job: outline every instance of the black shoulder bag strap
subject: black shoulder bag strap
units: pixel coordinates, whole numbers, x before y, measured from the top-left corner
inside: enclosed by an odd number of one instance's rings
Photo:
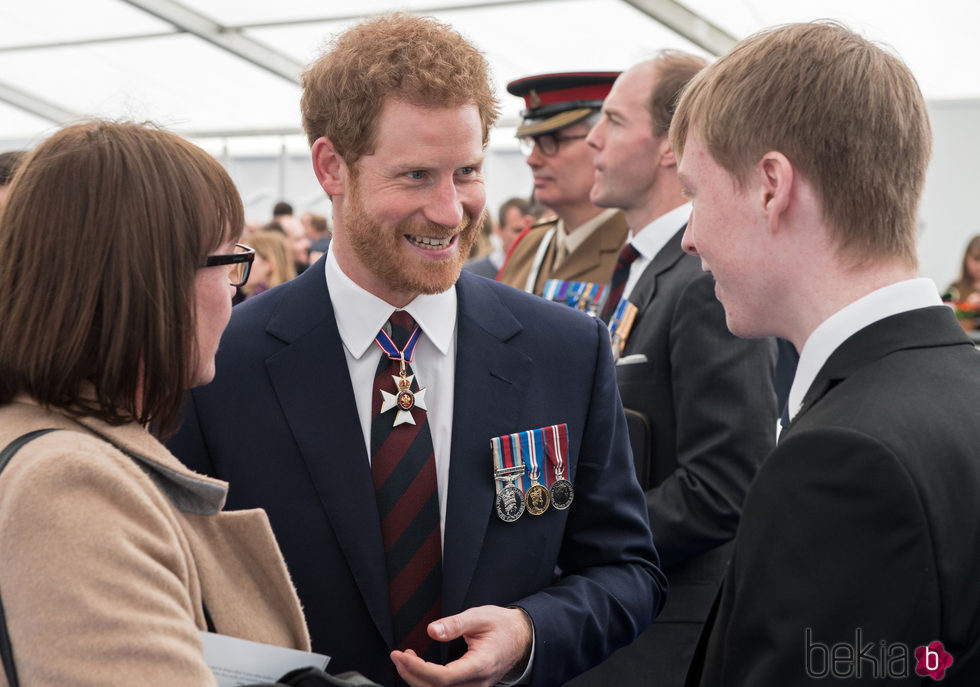
[[[2,603],[0,601],[0,658],[3,664],[8,684],[12,687],[19,687],[16,670],[13,659],[12,648],[6,624]],[[15,453],[24,445],[34,439],[55,430],[54,428],[49,428],[32,431],[21,436],[12,441],[0,454],[0,473],[1,473]]]

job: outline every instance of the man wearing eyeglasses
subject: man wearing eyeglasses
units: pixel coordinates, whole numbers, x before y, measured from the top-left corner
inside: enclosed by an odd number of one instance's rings
[[[622,212],[615,209],[604,210],[592,203],[589,196],[593,180],[593,152],[585,142],[591,128],[599,120],[601,106],[619,72],[552,73],[512,81],[507,87],[509,93],[524,98],[526,106],[517,134],[534,179],[534,200],[552,210],[558,218],[534,226],[516,242],[498,277],[501,282],[541,295],[548,279],[601,283],[610,281],[618,254],[627,237],[628,227]]]

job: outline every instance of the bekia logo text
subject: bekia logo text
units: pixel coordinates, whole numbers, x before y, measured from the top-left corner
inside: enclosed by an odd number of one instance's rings
[[[884,640],[865,642],[862,628],[856,628],[853,643],[841,642],[830,645],[813,639],[812,627],[804,630],[805,658],[805,670],[808,677],[817,679],[829,677],[843,679],[868,677],[878,679],[907,677],[912,673],[911,658],[915,659],[914,673],[920,676],[928,676],[937,681],[943,679],[946,670],[953,662],[953,658],[938,640],[916,648],[913,652],[902,642],[889,643]]]

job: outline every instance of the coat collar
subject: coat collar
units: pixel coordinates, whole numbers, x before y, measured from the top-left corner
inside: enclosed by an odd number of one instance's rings
[[[138,464],[177,509],[183,512],[204,515],[214,515],[222,510],[227,494],[227,482],[197,474],[186,467],[153,436],[148,429],[134,422],[121,425],[112,425],[93,417],[75,417],[65,411],[56,408],[44,409],[33,399],[25,395],[19,395],[13,405],[24,413],[18,420],[19,424],[36,428],[55,427],[59,429],[94,435],[128,456]]]
[[[643,272],[632,291],[629,298],[630,302],[637,306],[639,311],[643,312],[652,300],[657,290],[657,280],[659,276],[674,266],[685,254],[681,245],[682,240],[687,224],[685,223],[667,242],[657,254]]]
[[[587,238],[571,253],[563,261],[550,277],[573,281],[599,268],[604,256],[611,254],[616,255],[621,249],[628,234],[628,226],[624,214],[619,210],[610,216]],[[545,264],[554,259],[554,252],[557,241],[553,241]],[[543,289],[543,283],[539,277],[539,284]],[[546,274],[549,270],[543,270]]]
[[[863,367],[898,351],[912,349],[964,345],[973,346],[972,342],[957,322],[951,310],[945,306],[934,306],[904,312],[881,319],[862,329],[847,339],[834,351],[820,370],[804,397],[799,411],[787,429],[791,428],[835,386]]]

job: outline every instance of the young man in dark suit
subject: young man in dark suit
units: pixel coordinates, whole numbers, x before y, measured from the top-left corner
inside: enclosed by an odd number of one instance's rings
[[[926,107],[912,74],[898,58],[836,23],[780,26],[748,38],[693,80],[679,104],[670,135],[682,182],[695,207],[682,244],[713,273],[731,331],[742,337],[777,335],[792,341],[801,354],[790,396],[791,423],[761,467],[746,497],[730,567],[689,675],[690,685],[809,685],[813,679],[829,677],[849,683],[975,685],[980,677],[980,585],[976,584],[980,545],[980,451],[980,358],[929,279],[917,279],[916,216],[932,143]]]
[[[727,564],[745,493],[760,462],[775,445],[777,417],[773,380],[775,345],[772,339],[737,339],[726,329],[724,311],[714,294],[714,279],[701,270],[698,259],[683,252],[680,241],[692,210],[678,182],[676,162],[667,136],[671,117],[684,86],[707,64],[702,58],[675,51],[664,51],[654,59],[633,66],[618,77],[586,142],[595,150],[595,177],[590,199],[598,206],[622,208],[631,230],[627,248],[636,258],[613,279],[626,278],[621,296],[638,309],[616,365],[618,387],[625,407],[641,414],[647,426],[643,450],[648,462],[641,466],[648,510],[663,568],[671,584],[670,598],[658,620],[634,643],[574,682],[575,686],[625,684],[640,678],[665,687],[682,686],[698,637]],[[606,303],[610,312],[618,304]]]
[[[357,670],[384,685],[494,684],[503,679],[541,686],[562,683],[632,640],[663,604],[666,585],[652,544],[642,492],[635,480],[606,330],[600,322],[570,309],[461,271],[485,205],[482,159],[497,108],[482,55],[455,32],[433,20],[398,14],[367,21],[343,33],[304,75],[303,114],[318,182],[332,200],[334,232],[327,255],[303,275],[237,307],[220,351],[215,382],[194,398],[173,448],[189,465],[233,482],[230,508],[266,508],[305,608],[314,649],[332,656],[331,671]]]

